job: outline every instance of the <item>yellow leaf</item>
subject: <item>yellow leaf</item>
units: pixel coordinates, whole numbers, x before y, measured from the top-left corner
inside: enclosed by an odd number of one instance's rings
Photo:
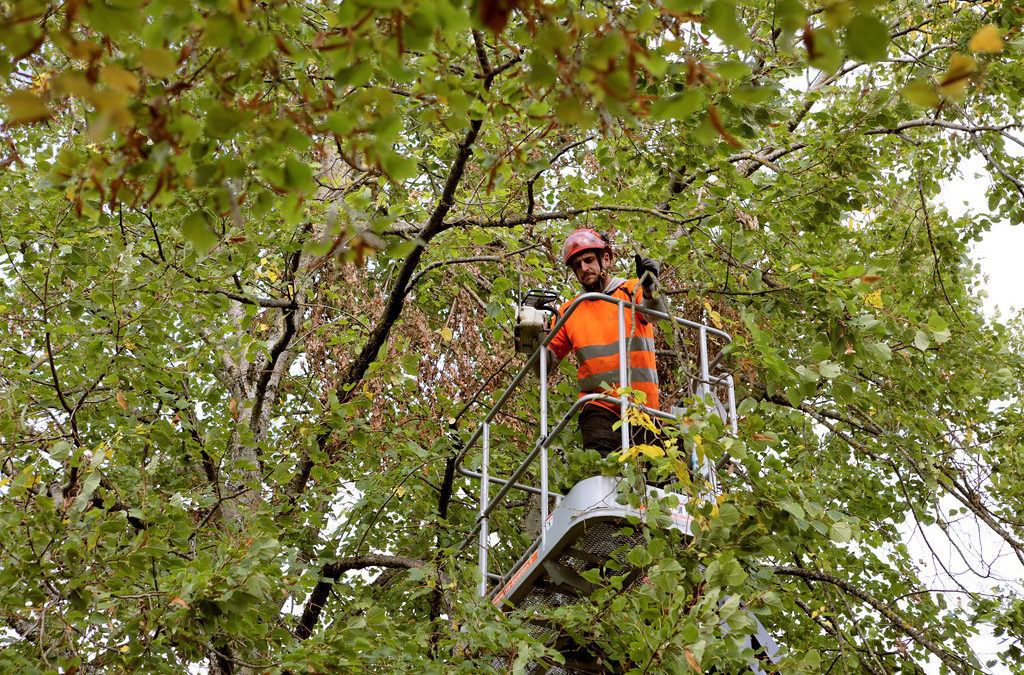
[[[802,263],[796,263],[794,264],[788,268],[788,271],[794,271],[802,267]]]
[[[621,463],[634,458],[637,456],[639,446],[632,446],[627,450],[621,451],[618,460]]]
[[[167,50],[155,48],[143,48],[141,51],[141,61],[143,66],[147,72],[156,77],[166,78],[174,74],[177,68],[177,57]]]
[[[112,88],[112,89],[126,93],[132,93],[138,90],[139,82],[137,77],[129,71],[116,65],[110,65],[103,69],[100,74],[100,81]]]
[[[665,452],[663,448],[655,446],[643,444],[638,444],[640,445],[633,446],[636,450],[637,453],[641,453],[651,458],[660,457],[664,456]]]
[[[883,302],[881,297],[882,293],[882,289],[878,289],[864,296],[864,301],[865,305],[879,308],[883,307]]]
[[[122,653],[126,653],[130,651],[130,648],[128,644],[126,644],[119,648]]]
[[[973,57],[955,53],[951,57],[949,69],[942,77],[939,83],[939,91],[943,94],[950,97],[958,97],[963,95],[971,75],[975,71],[977,63]]]
[[[710,311],[710,316],[715,327],[722,331],[724,325],[722,321],[721,316],[717,311]]]
[[[672,464],[675,474],[681,483],[688,487],[691,483],[689,472],[685,464],[678,460],[674,460]]]
[[[33,76],[33,83],[31,89],[32,93],[39,95],[45,94],[50,89],[50,81],[53,76],[53,72],[44,72]]]
[[[714,325],[719,329],[723,329],[723,325],[720,314],[711,307],[710,303],[706,300],[704,300],[703,305],[705,309],[708,313],[711,318]]]
[[[441,329],[440,334],[441,338],[446,342],[450,342],[453,337],[453,331],[448,327],[446,326]]]
[[[7,109],[7,122],[15,124],[31,123],[49,118],[50,112],[44,100],[40,97],[26,91],[17,90],[1,99],[3,104]]]
[[[973,51],[978,51],[992,53],[999,53],[1003,48],[1004,42],[999,30],[995,25],[989,24],[978,30],[971,39],[969,43],[969,48]]]

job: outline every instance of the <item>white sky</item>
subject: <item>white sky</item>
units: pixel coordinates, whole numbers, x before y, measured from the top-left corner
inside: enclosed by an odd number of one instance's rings
[[[985,288],[989,295],[985,300],[986,313],[991,317],[998,306],[1004,323],[1012,314],[1011,308],[1024,309],[1024,286],[1022,282],[1020,257],[1024,250],[1024,226],[1012,227],[1006,221],[996,225],[982,240],[973,247],[974,259],[981,264],[983,272],[988,278]],[[974,157],[963,165],[962,178],[947,181],[944,185],[944,204],[951,214],[958,216],[966,212],[984,213],[988,211],[987,192],[991,182],[980,157]]]
[[[986,313],[991,319],[998,315],[1001,322],[1008,323],[1018,310],[1024,309],[1024,286],[1021,281],[1019,256],[1024,249],[1024,227],[1013,227],[1007,222],[1000,222],[973,247],[972,258],[979,263],[987,280],[983,286],[988,295],[983,301]],[[966,213],[988,213],[987,192],[991,182],[979,156],[963,164],[961,177],[953,178],[943,184],[943,205],[956,217]],[[1020,566],[994,536],[981,530],[977,523],[961,521],[952,527],[966,551],[992,563],[993,576],[1014,580],[1018,585],[1023,581]],[[935,551],[966,586],[983,591],[998,583],[997,579],[985,579],[971,574],[963,560],[951,549]],[[921,572],[923,579],[927,580],[930,572],[937,587],[952,587],[933,559],[919,533],[914,533],[907,539],[910,550],[927,565]],[[1001,652],[1006,645],[992,636],[991,631],[983,628],[982,634],[972,645],[983,664]],[[928,533],[933,546],[942,543],[946,534],[937,531]],[[930,674],[939,672],[938,663],[933,659],[924,669]],[[988,671],[1000,675],[1010,671],[997,667]],[[971,565],[980,570],[982,565]]]

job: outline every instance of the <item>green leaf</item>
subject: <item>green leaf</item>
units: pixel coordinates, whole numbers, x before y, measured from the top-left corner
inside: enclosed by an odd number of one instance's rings
[[[780,503],[780,507],[795,517],[801,519],[806,519],[806,514],[800,504],[790,501],[785,501]]]
[[[715,0],[707,10],[707,24],[725,44],[738,48],[746,48],[750,43],[743,25],[737,20],[735,3],[731,0]]]
[[[782,29],[783,37],[782,45],[784,49],[791,50],[791,42],[793,34],[805,24],[807,16],[807,11],[799,0],[776,0],[774,9],[775,15]]]
[[[218,241],[218,235],[213,231],[209,219],[203,210],[193,212],[184,218],[181,225],[182,233],[198,252],[205,256]]]
[[[929,316],[927,322],[928,328],[933,331],[939,332],[940,331],[945,331],[948,327],[948,323],[939,313],[933,310],[929,313]]]
[[[706,0],[663,0],[663,6],[670,11],[683,14],[695,12],[700,9],[705,5]]]
[[[844,521],[839,521],[832,524],[829,531],[830,533],[830,538],[834,541],[845,543],[850,541],[852,535],[851,528],[848,522]]]
[[[638,546],[630,551],[627,557],[627,561],[634,567],[643,568],[649,565],[653,562],[653,558],[644,546]]]
[[[227,140],[235,136],[253,115],[247,112],[225,106],[217,102],[212,102],[207,109],[205,121],[207,132],[212,138],[220,140]]]
[[[917,78],[906,85],[901,91],[902,96],[916,106],[924,108],[934,108],[940,103],[940,96],[930,81],[924,78]]]
[[[845,46],[853,57],[862,61],[872,62],[884,59],[888,51],[889,38],[888,27],[873,15],[858,15],[847,24],[846,29]]]
[[[418,171],[416,159],[396,154],[390,154],[385,158],[384,165],[384,171],[390,178],[396,182],[402,182],[416,175]]]
[[[689,89],[685,91],[656,101],[651,107],[651,115],[653,119],[687,119],[703,107],[704,100],[703,96],[697,89]]]
[[[872,359],[881,362],[886,362],[890,360],[892,355],[892,350],[887,344],[875,342],[876,343],[864,343],[863,348]]]
[[[282,184],[285,188],[301,192],[312,192],[315,188],[312,169],[309,165],[293,157],[288,157],[285,161],[283,169],[283,180]]]
[[[808,47],[808,54],[811,65],[829,74],[836,72],[843,61],[843,55],[830,30],[826,29],[806,30],[804,42]]]
[[[818,364],[818,370],[823,378],[834,379],[840,375],[842,371],[840,366],[838,363],[831,361],[824,361]]]
[[[722,523],[727,526],[731,526],[737,524],[739,520],[739,511],[735,506],[729,503],[724,503],[719,506],[719,518]]]
[[[177,56],[167,49],[142,47],[141,51],[140,62],[147,72],[156,77],[165,78],[169,77],[175,73],[177,69]]]
[[[7,111],[5,116],[7,121],[14,124],[30,123],[45,120],[50,116],[50,112],[44,100],[35,94],[19,90],[3,97],[0,101]]]

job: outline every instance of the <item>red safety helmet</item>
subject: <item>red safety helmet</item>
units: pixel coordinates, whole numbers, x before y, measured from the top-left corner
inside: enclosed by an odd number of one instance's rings
[[[594,230],[590,228],[580,228],[572,232],[566,239],[562,248],[562,255],[563,263],[568,265],[570,258],[583,251],[596,249],[605,250],[611,253],[611,249],[608,243],[604,237]]]

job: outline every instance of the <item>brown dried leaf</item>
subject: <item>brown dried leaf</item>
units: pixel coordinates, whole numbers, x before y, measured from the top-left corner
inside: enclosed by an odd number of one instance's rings
[[[485,26],[497,34],[502,32],[506,26],[513,11],[518,8],[520,4],[520,0],[480,0],[480,17]]]
[[[119,389],[115,394],[115,398],[119,407],[122,409],[127,409],[128,405],[124,396],[122,392]]]
[[[684,648],[686,659],[689,666],[694,669],[695,672],[702,674],[703,672],[699,663],[689,648]]]
[[[970,56],[954,53],[951,57],[949,67],[939,83],[939,91],[946,96],[957,97],[963,95],[970,78],[977,68],[977,61]]]
[[[287,56],[291,56],[292,52],[290,48],[284,40],[278,33],[274,33],[273,37],[277,46],[279,51],[283,54]]]
[[[730,134],[725,128],[719,116],[716,106],[711,105],[708,112],[710,122],[719,133],[723,140],[733,147],[742,147],[742,144]]]
[[[808,60],[812,61],[822,55],[817,51],[815,43],[815,33],[814,29],[808,21],[804,28],[802,38],[803,42],[808,54]]]

